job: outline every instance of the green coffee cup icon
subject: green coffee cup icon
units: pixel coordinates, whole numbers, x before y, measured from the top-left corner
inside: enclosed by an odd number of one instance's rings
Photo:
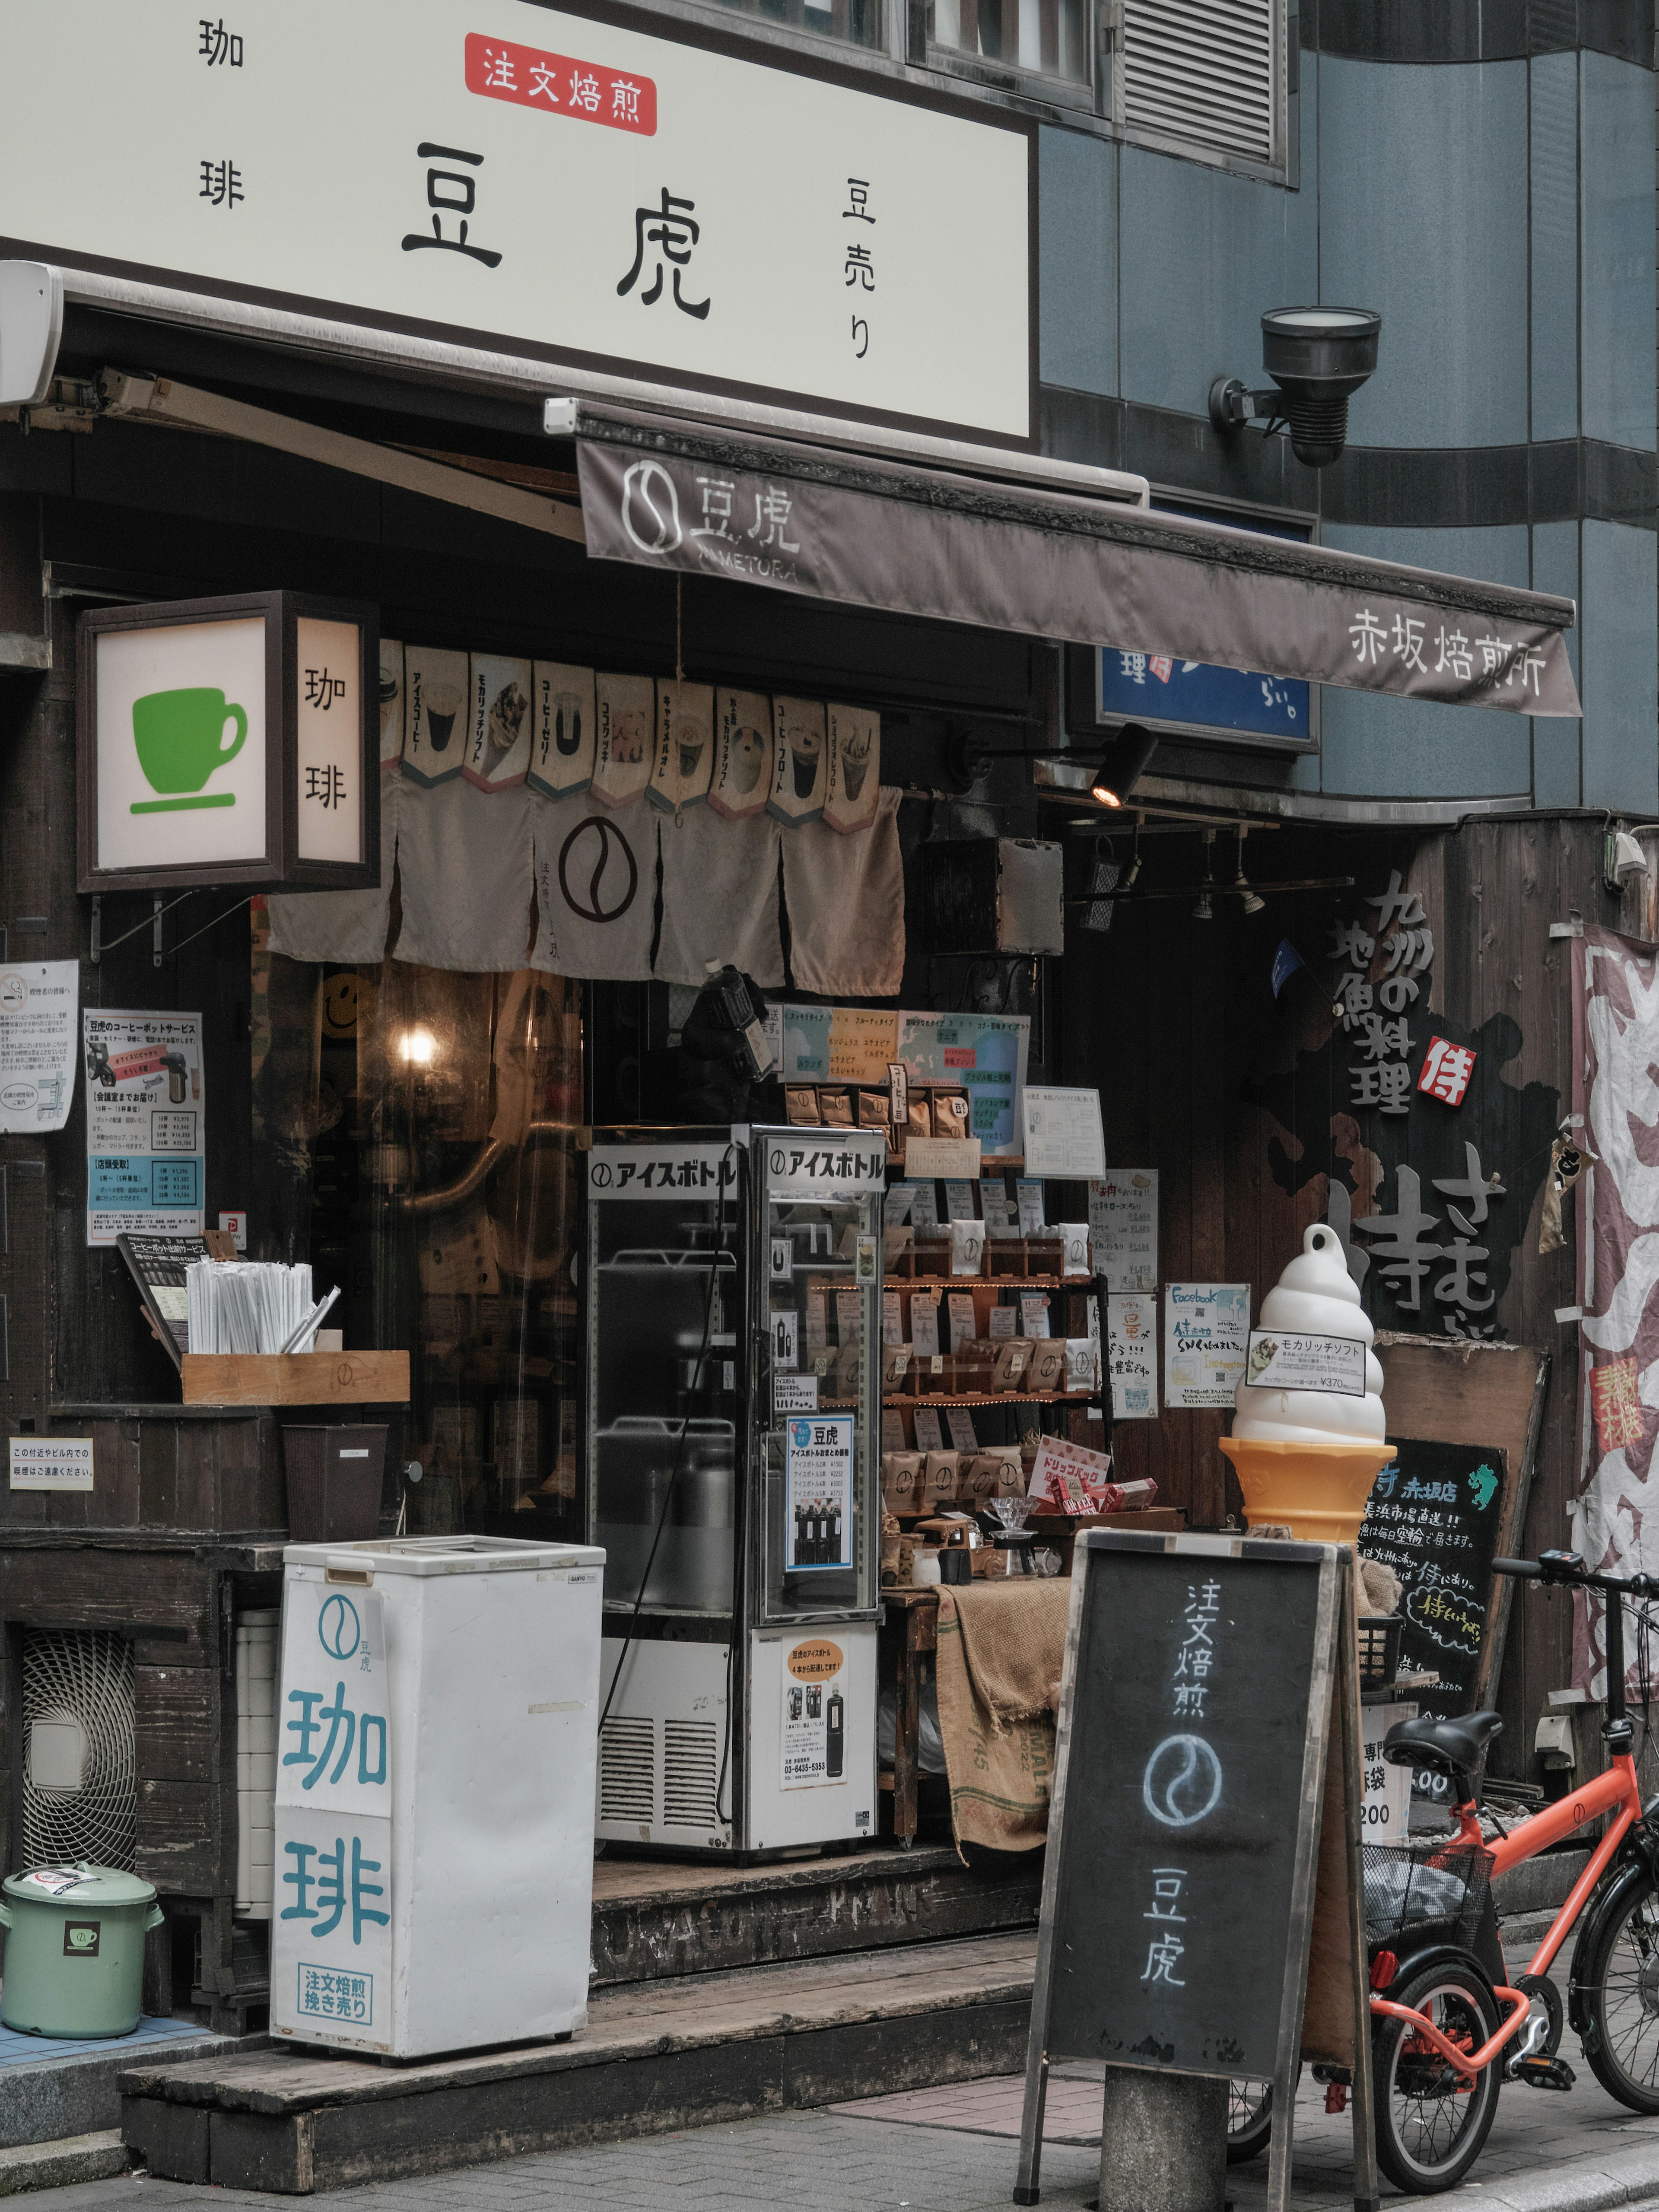
[[[203,792],[210,774],[238,754],[247,735],[248,717],[242,705],[228,702],[221,690],[193,686],[150,694],[135,700],[132,714],[135,743],[141,765],[149,785],[162,797],[131,804],[131,811],[137,814],[233,805],[236,796],[229,791]],[[227,743],[225,732],[234,720],[234,738]]]

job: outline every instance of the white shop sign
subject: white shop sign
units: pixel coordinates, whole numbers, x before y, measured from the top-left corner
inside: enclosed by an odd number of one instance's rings
[[[1032,434],[1030,198],[1036,125],[889,81],[850,82],[830,52],[745,58],[709,50],[715,34],[668,24],[653,33],[524,0],[487,0],[459,12],[441,0],[288,0],[205,18],[192,0],[150,0],[143,8],[98,7],[88,23],[89,65],[66,67],[61,20],[49,8],[10,10],[7,56],[14,99],[0,142],[0,198],[14,252],[54,262],[89,261],[151,281],[553,360],[574,356],[651,380],[763,392],[845,413],[916,418],[1024,441]]]

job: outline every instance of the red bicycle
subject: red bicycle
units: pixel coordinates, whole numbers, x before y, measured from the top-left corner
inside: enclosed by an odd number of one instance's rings
[[[1659,1577],[1597,1575],[1573,1552],[1546,1552],[1537,1562],[1497,1559],[1496,1572],[1606,1595],[1607,1770],[1494,1841],[1484,1839],[1474,1799],[1473,1774],[1503,1722],[1495,1711],[1399,1723],[1385,1738],[1383,1757],[1393,1764],[1430,1768],[1452,1780],[1459,1808],[1456,1832],[1425,1857],[1403,1850],[1367,1849],[1365,1866],[1378,2162],[1401,2191],[1429,2193],[1458,2186],[1480,2155],[1494,2118],[1501,2078],[1546,2089],[1571,2090],[1575,2075],[1558,2053],[1566,2022],[1577,2033],[1584,2057],[1605,2089],[1634,2112],[1659,2114],[1659,1796],[1642,1806],[1626,1704],[1625,1601],[1659,1597]],[[1525,1971],[1511,1979],[1504,1959],[1489,1880],[1605,1816],[1608,1827]],[[1582,1917],[1565,2010],[1548,1969]]]

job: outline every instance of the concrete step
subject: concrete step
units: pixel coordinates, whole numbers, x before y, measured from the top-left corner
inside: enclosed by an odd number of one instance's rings
[[[1013,1854],[988,1867],[966,1867],[952,1844],[892,1847],[744,1868],[708,1859],[676,1863],[607,1856],[594,1865],[593,1943],[595,1987],[866,1951],[926,1941],[1036,1928],[1040,1907],[1042,1852]]]
[[[215,2035],[190,2023],[165,2019],[144,2019],[132,2035],[123,2038],[76,2040],[42,2038],[0,2027],[0,2149],[44,2144],[118,2128],[121,2116],[118,2075],[137,2060],[159,2055],[172,2062],[227,2053],[240,2047],[234,2039]]]
[[[157,2177],[295,2194],[435,2171],[533,2151],[659,2132],[1018,2069],[1024,2063],[1036,1935],[1024,1931],[614,1986],[594,1996],[586,2029],[568,2044],[530,2045],[392,2066],[289,2049],[173,2065],[152,2058],[123,2075],[123,2131],[135,2159]]]
[[[0,2198],[112,2178],[128,2172],[132,2160],[118,2127],[54,2141],[0,2148]]]

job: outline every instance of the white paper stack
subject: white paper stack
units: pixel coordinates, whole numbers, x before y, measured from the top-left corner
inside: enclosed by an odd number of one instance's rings
[[[323,1311],[313,1308],[312,1268],[306,1264],[204,1261],[192,1262],[185,1270],[189,1349],[191,1352],[246,1354],[308,1350]],[[289,1341],[311,1316],[311,1327],[291,1346]]]

